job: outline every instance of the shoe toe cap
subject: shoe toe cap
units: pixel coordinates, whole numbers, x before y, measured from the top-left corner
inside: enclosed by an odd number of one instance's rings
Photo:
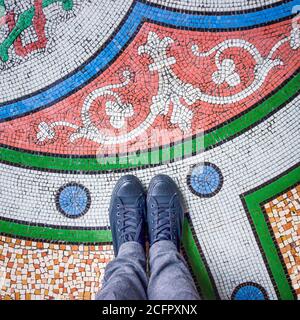
[[[168,176],[164,175],[157,175],[151,180],[149,190],[152,196],[170,196],[174,194],[179,192],[178,188],[174,181]]]
[[[115,192],[118,197],[132,197],[140,195],[144,193],[143,187],[140,181],[134,176],[132,176],[128,175],[123,177],[119,180],[118,184],[116,187]]]

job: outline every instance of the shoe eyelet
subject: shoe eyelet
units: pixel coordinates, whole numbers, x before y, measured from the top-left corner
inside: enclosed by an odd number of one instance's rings
[[[120,208],[120,206],[121,205],[117,204],[117,208]]]
[[[151,204],[151,208],[154,208],[154,206],[155,205]]]
[[[120,212],[117,212],[117,216],[120,216]]]

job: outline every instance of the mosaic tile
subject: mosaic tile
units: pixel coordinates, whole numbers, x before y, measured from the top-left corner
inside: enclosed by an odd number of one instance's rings
[[[264,207],[266,213],[272,230],[276,239],[277,244],[282,255],[283,260],[290,278],[291,283],[299,300],[300,296],[300,277],[299,273],[300,269],[300,255],[299,257],[300,244],[300,185],[297,185],[296,187],[277,197],[273,200],[265,204]]]
[[[69,97],[52,106],[51,111],[47,109],[22,118],[0,124],[0,130],[5,132],[0,142],[15,147],[56,154],[95,155],[110,154],[132,152],[156,147],[180,141],[196,134],[200,135],[221,125],[255,105],[262,96],[266,96],[287,79],[300,67],[299,59],[294,60],[298,53],[287,44],[292,24],[290,19],[282,23],[249,31],[212,34],[207,41],[207,33],[197,33],[186,31],[175,31],[145,23],[136,37],[112,66],[89,84]],[[156,54],[165,40],[165,50],[171,50],[172,54]],[[224,56],[221,64],[220,58],[212,58],[218,47],[219,54]],[[261,41],[271,30],[273,37],[268,41]],[[271,64],[269,58],[264,59],[263,54],[275,58]],[[200,52],[198,47],[199,43],[205,43]],[[216,87],[221,91],[217,94],[213,93]],[[141,136],[148,137],[147,141],[140,140]],[[254,70],[253,61],[258,62]],[[155,66],[163,61],[162,67]],[[207,76],[204,82],[204,69]],[[166,101],[160,107],[160,101]],[[151,95],[157,91],[158,95]]]
[[[189,185],[191,192],[201,197],[209,197],[213,196],[221,189],[223,181],[223,177],[221,172],[219,168],[213,164],[208,162],[204,162],[196,165],[191,169],[190,173],[187,177],[187,184]]]
[[[102,1],[103,6],[99,7],[99,2],[96,0],[91,1],[79,0],[63,1],[70,4],[66,7],[62,6],[62,1],[43,1],[23,0],[13,1],[5,0],[4,3],[11,11],[5,10],[5,13],[10,12],[15,12],[19,14],[25,10],[30,10],[33,5],[37,6],[39,2],[47,3],[46,8],[43,4],[43,14],[47,20],[36,22],[40,26],[45,23],[45,33],[46,41],[45,48],[32,51],[24,57],[17,55],[13,46],[10,47],[8,51],[10,58],[4,65],[0,58],[1,79],[0,86],[0,102],[12,100],[37,91],[69,74],[81,65],[85,60],[89,59],[110,36],[113,31],[119,24],[126,13],[129,9],[132,1],[125,1],[119,0],[115,1],[105,0]],[[3,23],[0,35],[0,43],[9,34],[9,29],[6,23]],[[31,42],[30,35],[21,33],[21,41]],[[11,72],[18,74],[17,80],[12,81]],[[8,92],[6,86],[9,82],[10,88]],[[35,33],[34,27],[31,26],[32,33]],[[47,76],[43,71],[48,69]],[[83,27],[88,24],[89,28]],[[5,15],[2,19],[6,21]],[[30,21],[34,22],[34,18]]]
[[[92,299],[101,287],[105,265],[113,258],[108,212],[111,191],[119,177],[128,172],[137,175],[146,187],[154,174],[163,173],[170,175],[182,190],[187,210],[184,226],[183,250],[202,298],[248,300],[299,299],[299,154],[300,21],[299,14],[299,1],[257,0],[246,1],[196,0],[126,0],[65,0],[0,0],[0,299]]]
[[[56,244],[11,238],[5,236],[1,236],[0,241],[1,281],[2,279],[0,294],[2,299],[24,299],[28,300],[37,299],[58,299],[62,300],[69,299],[93,299],[95,295],[101,286],[105,268],[108,262],[112,260],[113,256],[113,249],[111,245],[95,245],[91,246],[83,245],[72,245]]]
[[[258,284],[249,282],[250,283],[245,283],[241,284],[237,287],[233,293],[232,298],[234,300],[266,300],[269,298],[268,297],[264,289],[264,288],[259,285]]]
[[[276,4],[281,1],[277,0],[269,0],[265,1],[253,0],[240,0],[232,2],[231,0],[213,0],[215,1],[208,0],[204,0],[200,1],[196,0],[167,0],[169,1],[161,0],[151,0],[148,2],[154,3],[158,5],[165,6],[176,9],[197,10],[201,12],[209,12],[213,11],[218,12],[222,12],[240,10],[249,10],[257,8],[264,6]]]

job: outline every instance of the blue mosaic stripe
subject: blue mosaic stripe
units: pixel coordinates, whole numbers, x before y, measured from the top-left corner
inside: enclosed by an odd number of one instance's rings
[[[31,96],[11,103],[5,103],[0,106],[0,121],[10,120],[27,114],[33,111],[37,111],[50,106],[78,89],[86,84],[92,79],[100,74],[118,55],[135,33],[143,21],[147,19],[157,23],[161,23],[177,27],[199,30],[231,30],[241,28],[245,28],[267,23],[288,17],[293,13],[293,7],[299,4],[299,0],[293,0],[280,5],[253,12],[235,14],[231,13],[222,15],[210,15],[195,13],[177,12],[172,10],[161,8],[140,2],[136,2],[126,20],[120,29],[101,51],[86,64],[75,71],[74,73],[50,87]]]

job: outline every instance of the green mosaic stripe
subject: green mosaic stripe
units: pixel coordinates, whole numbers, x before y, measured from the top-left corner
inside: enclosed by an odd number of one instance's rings
[[[300,73],[298,73],[278,91],[266,100],[238,118],[207,134],[171,147],[167,147],[149,152],[144,152],[139,155],[133,154],[126,157],[109,157],[110,163],[106,162],[105,158],[99,158],[97,161],[97,157],[83,158],[69,156],[67,157],[44,155],[40,155],[35,153],[23,152],[3,147],[0,148],[0,161],[31,168],[57,170],[64,171],[98,171],[115,170],[137,168],[149,163],[163,163],[182,158],[182,154],[189,156],[193,154],[198,153],[219,143],[244,131],[258,122],[271,113],[278,109],[298,92],[300,88]],[[169,158],[165,157],[169,154]]]
[[[32,24],[35,13],[35,7],[31,7],[20,14],[17,21],[15,26],[4,41],[0,45],[0,58],[5,62],[7,62],[9,58],[8,55],[8,50],[13,44],[23,31],[30,27]],[[44,0],[42,3],[42,7],[45,8],[52,4],[57,2],[61,2],[63,9],[67,11],[73,9],[73,0]],[[1,12],[4,12],[4,0],[0,0],[0,18],[1,16]]]
[[[192,268],[193,272],[200,287],[202,295],[205,300],[216,300],[216,296],[214,288],[206,267],[195,242],[192,232],[191,228],[187,219],[186,218],[184,222],[183,233],[183,239],[182,241],[190,264]]]
[[[62,241],[80,243],[93,243],[110,242],[112,241],[111,232],[110,230],[95,230],[73,229],[62,229],[48,227],[32,226],[24,224],[8,221],[0,220],[0,233],[2,233],[13,236],[27,237],[31,239],[41,239],[41,241]]]
[[[259,240],[267,260],[273,277],[276,283],[279,293],[280,299],[287,300],[294,299],[293,291],[281,262],[276,246],[274,243],[273,238],[268,227],[265,214],[262,209],[262,204],[269,199],[275,198],[279,194],[283,192],[288,188],[291,187],[300,181],[300,165],[275,181],[250,194],[246,195],[244,199],[246,205],[251,218],[254,224],[254,227],[259,237]]]

